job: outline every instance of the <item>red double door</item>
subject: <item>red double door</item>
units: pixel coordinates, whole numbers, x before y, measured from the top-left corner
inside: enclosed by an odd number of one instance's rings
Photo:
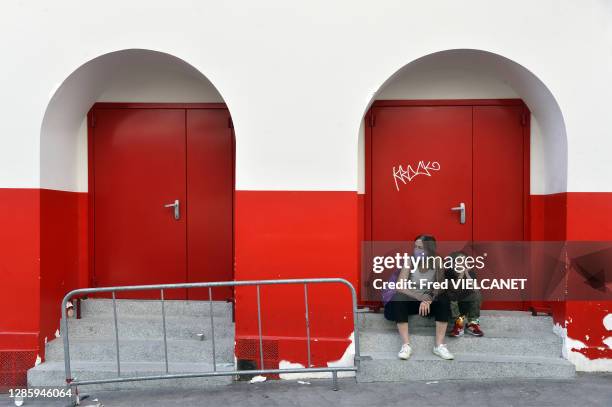
[[[233,136],[228,109],[218,106],[207,108],[170,108],[121,106],[96,104],[90,114],[90,187],[93,205],[93,268],[94,284],[99,287],[108,286],[224,281],[233,279],[233,178],[234,158]],[[165,291],[165,298],[184,299],[208,299],[208,289],[178,289]],[[213,299],[231,299],[232,289],[214,289]],[[122,295],[124,297],[159,298],[159,292],[142,292]]]
[[[434,235],[438,241],[520,241],[525,239],[525,198],[528,193],[528,161],[529,153],[528,112],[521,100],[505,101],[485,101],[445,103],[427,102],[382,102],[375,104],[371,111],[371,129],[368,145],[368,168],[369,236],[372,241],[412,241],[416,236],[424,233]]]

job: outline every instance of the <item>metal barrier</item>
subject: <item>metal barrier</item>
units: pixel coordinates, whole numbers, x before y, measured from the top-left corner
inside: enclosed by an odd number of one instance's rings
[[[357,306],[357,297],[355,289],[351,283],[341,278],[312,278],[305,279],[259,280],[198,283],[172,284],[92,288],[74,290],[66,294],[62,302],[61,336],[63,340],[66,381],[68,388],[74,388],[75,398],[78,405],[78,391],[77,386],[83,385],[153,380],[221,376],[298,373],[313,373],[328,372],[332,374],[334,391],[338,389],[337,377],[339,372],[358,371],[360,357]],[[112,294],[115,345],[116,353],[117,377],[112,378],[88,380],[78,380],[72,377],[66,305],[71,298],[91,294],[108,293]],[[162,314],[165,374],[155,375],[121,377],[121,365],[119,347],[119,338],[117,316],[116,293],[127,291],[143,291],[146,290],[159,290]],[[170,374],[168,358],[164,289],[208,288],[210,311],[210,317],[212,344],[213,371],[193,373],[182,373]],[[252,370],[217,371],[213,316],[212,288],[228,286],[255,286],[256,290],[260,369]],[[301,368],[279,369],[264,369],[264,362],[261,309],[260,285],[289,285],[300,284],[304,287],[305,321],[307,349],[307,367]],[[311,367],[310,322],[308,308],[308,284],[342,284],[348,287],[351,294],[354,331],[354,342],[355,352],[353,366],[339,367]]]

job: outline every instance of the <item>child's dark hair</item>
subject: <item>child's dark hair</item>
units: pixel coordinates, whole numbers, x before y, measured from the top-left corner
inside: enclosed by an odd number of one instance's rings
[[[455,251],[450,253],[448,256],[452,258],[452,265],[453,265],[451,269],[454,271],[462,272],[462,270],[457,270],[457,266],[456,261],[457,257],[463,256],[464,257],[468,257],[468,255],[466,252],[459,250],[461,251]]]

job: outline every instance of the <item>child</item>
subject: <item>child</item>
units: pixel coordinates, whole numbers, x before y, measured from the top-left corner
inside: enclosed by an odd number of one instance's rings
[[[467,320],[467,332],[475,336],[480,337],[484,335],[479,323],[481,298],[480,292],[476,289],[455,288],[450,283],[446,294],[451,300],[451,314],[454,325],[448,335],[452,337],[459,337],[463,335],[466,327],[465,323]],[[466,253],[460,251],[449,254],[453,259],[454,269],[446,269],[446,277],[448,280],[471,279],[476,279],[476,275],[474,269],[467,269],[461,265],[465,264]]]

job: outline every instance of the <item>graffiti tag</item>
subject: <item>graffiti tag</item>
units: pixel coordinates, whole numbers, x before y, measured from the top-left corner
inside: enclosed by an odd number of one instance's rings
[[[419,161],[419,162],[415,171],[411,165],[407,165],[405,169],[400,165],[397,167],[393,166],[393,176],[397,191],[401,190],[398,181],[405,185],[410,182],[418,175],[422,175],[431,176],[431,171],[440,171],[440,163],[435,161],[431,162]]]

